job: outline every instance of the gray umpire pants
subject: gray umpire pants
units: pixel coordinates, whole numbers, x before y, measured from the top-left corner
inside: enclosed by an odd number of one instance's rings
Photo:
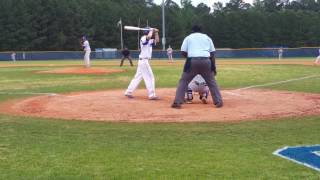
[[[215,79],[214,78],[214,74],[211,70],[211,63],[210,59],[204,57],[202,58],[192,58],[191,61],[190,70],[187,72],[183,72],[183,73],[180,79],[179,84],[176,91],[176,94],[174,102],[177,103],[182,104],[184,101],[185,93],[187,89],[187,87],[190,81],[198,74],[200,74],[205,80],[209,88],[212,98],[214,104],[221,103],[223,102],[222,99],[220,91]]]

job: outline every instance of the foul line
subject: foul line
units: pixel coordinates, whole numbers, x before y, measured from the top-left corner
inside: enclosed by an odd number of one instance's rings
[[[295,81],[299,81],[301,80],[313,78],[320,77],[320,75],[310,75],[312,76],[307,76],[299,78],[291,79],[282,81],[274,82],[263,84],[250,86],[242,88],[236,89],[234,90],[237,91],[238,91],[250,89],[258,87],[263,87],[270,86],[274,85],[287,83]]]

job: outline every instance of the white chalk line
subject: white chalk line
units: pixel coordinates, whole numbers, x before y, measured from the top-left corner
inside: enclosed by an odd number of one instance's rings
[[[306,76],[298,78],[281,81],[268,83],[264,84],[256,85],[254,85],[242,88],[236,89],[234,90],[237,91],[238,91],[250,89],[258,87],[264,87],[271,86],[275,85],[288,83],[291,82],[303,80],[308,79],[320,77],[320,75],[313,75],[309,76]]]
[[[320,75],[313,75],[309,76],[306,76],[298,78],[291,79],[280,81],[268,83],[265,84],[255,85],[245,87],[232,90],[230,90],[234,92],[226,92],[224,93],[229,94],[235,96],[243,96],[240,94],[236,92],[238,92],[244,90],[246,90],[255,88],[260,87],[264,87],[276,85],[288,83],[296,81],[299,81],[307,79],[315,78],[320,77]]]
[[[235,96],[243,96],[241,94],[232,92],[228,92],[224,91],[223,93]]]

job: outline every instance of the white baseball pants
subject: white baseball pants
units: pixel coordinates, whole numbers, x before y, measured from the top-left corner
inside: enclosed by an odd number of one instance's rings
[[[171,61],[173,61],[173,55],[168,53],[167,56],[168,54],[168,59]]]
[[[84,60],[86,69],[87,68],[91,67],[90,66],[90,55],[91,51],[85,51]]]
[[[127,95],[131,95],[133,92],[138,86],[142,79],[143,79],[148,92],[148,97],[151,98],[156,96],[155,91],[155,81],[153,73],[151,68],[149,64],[149,60],[147,59],[143,59],[138,61],[138,65],[136,73],[134,77],[131,81],[125,93]]]
[[[320,54],[316,59],[315,63],[317,64],[320,63]]]
[[[191,84],[190,83],[188,87],[194,92],[198,92],[201,96],[202,95],[209,92],[209,89],[207,85],[202,84],[198,85],[194,83]]]

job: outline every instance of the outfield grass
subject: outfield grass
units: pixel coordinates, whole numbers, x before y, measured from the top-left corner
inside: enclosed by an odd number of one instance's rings
[[[319,172],[277,157],[271,154],[277,149],[288,146],[320,144],[320,116],[302,118],[288,118],[279,120],[232,123],[159,123],[154,124],[83,122],[0,115],[0,179],[320,179]],[[129,71],[123,73],[107,75],[71,75],[37,74],[33,72],[59,68],[66,66],[78,66],[82,63],[78,61],[41,61],[37,62],[17,62],[28,67],[0,67],[0,102],[9,99],[31,95],[19,94],[24,92],[53,93],[63,93],[81,91],[116,89],[125,89],[136,71],[135,67],[121,67]],[[296,65],[228,65],[224,64],[219,66],[218,82],[222,89],[232,89],[314,75],[320,75],[320,67]],[[181,74],[182,62],[171,64],[163,62],[152,62],[157,88],[164,87],[175,87]],[[320,93],[320,77],[278,85],[263,87],[265,88],[304,92]],[[106,61],[93,62],[94,66],[118,69],[118,61],[104,62]],[[7,62],[0,62],[0,66],[13,63]],[[262,61],[251,59],[247,61]],[[42,66],[47,64],[51,66]]]

